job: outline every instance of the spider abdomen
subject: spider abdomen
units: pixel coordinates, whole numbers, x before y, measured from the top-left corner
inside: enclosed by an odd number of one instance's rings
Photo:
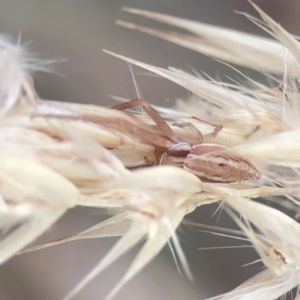
[[[200,145],[193,146],[190,152],[184,161],[184,169],[185,169],[203,179],[220,182],[240,182],[246,180],[256,180],[262,177],[260,173],[248,159],[240,155],[230,152],[228,147],[214,144],[198,144]]]

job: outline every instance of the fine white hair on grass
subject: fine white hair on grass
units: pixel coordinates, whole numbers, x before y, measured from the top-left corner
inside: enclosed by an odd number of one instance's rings
[[[186,276],[191,280],[192,275],[175,231],[186,215],[200,206],[220,201],[219,208],[224,208],[241,229],[245,236],[237,238],[251,243],[266,268],[232,291],[210,299],[255,299],[270,300],[284,295],[299,284],[300,252],[299,224],[291,217],[254,199],[263,198],[298,212],[300,192],[299,150],[300,108],[299,104],[300,48],[298,41],[250,1],[263,21],[245,15],[253,22],[271,34],[277,41],[153,12],[129,8],[125,11],[188,30],[194,36],[160,31],[119,20],[118,25],[144,32],[208,55],[224,63],[239,65],[282,76],[269,87],[249,78],[233,67],[242,78],[248,80],[248,87],[233,79],[227,84],[207,76],[199,77],[175,68],[163,69],[108,51],[104,52],[168,79],[192,92],[197,98],[188,102],[179,102],[175,108],[154,107],[158,113],[153,120],[136,111],[126,112],[94,105],[57,102],[39,99],[34,90],[29,71],[41,69],[37,60],[31,59],[23,48],[0,37],[0,226],[0,264],[16,255],[76,240],[119,236],[118,242],[64,299],[72,299],[92,280],[138,243],[145,241],[136,257],[123,277],[107,297],[111,299],[123,286],[154,258],[168,242]],[[80,206],[110,209],[114,216],[77,234],[53,242],[24,249],[73,206]],[[229,165],[239,171],[248,165],[246,176],[253,172],[256,176],[230,177],[235,179],[227,181],[220,175],[215,182],[210,182],[207,174],[215,170],[228,170]],[[190,151],[206,146],[216,150],[201,155],[203,166],[197,174],[192,167],[183,169]],[[138,98],[142,98],[133,75]],[[223,235],[229,237],[237,232],[227,231]],[[216,128],[222,128],[217,134],[212,134]]]

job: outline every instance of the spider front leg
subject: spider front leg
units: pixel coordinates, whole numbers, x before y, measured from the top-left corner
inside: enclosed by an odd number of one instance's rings
[[[194,144],[200,144],[203,142],[203,138],[206,137],[216,137],[219,132],[223,127],[222,125],[212,125],[216,127],[212,133],[203,135],[193,123],[189,122],[184,122],[186,123],[174,123],[171,125],[176,126],[181,128],[188,127],[196,136],[197,142]]]
[[[119,104],[111,108],[118,110],[124,110],[135,107],[142,107],[146,112],[152,119],[163,133],[175,144],[182,142],[176,137],[176,136],[171,128],[158,113],[153,107],[144,100],[135,99],[131,100],[131,101]]]
[[[174,123],[171,125],[181,128],[187,127],[195,134],[197,142],[196,144],[201,144],[203,141],[203,136],[201,132],[197,129],[195,125],[190,122],[186,122],[184,123]]]

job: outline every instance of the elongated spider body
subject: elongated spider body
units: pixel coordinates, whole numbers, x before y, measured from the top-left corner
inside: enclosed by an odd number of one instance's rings
[[[136,133],[141,137],[152,143],[156,148],[155,155],[157,160],[157,164],[164,164],[169,156],[177,158],[177,164],[202,179],[210,181],[229,183],[240,182],[247,180],[256,180],[262,177],[260,173],[248,159],[240,155],[233,153],[229,148],[220,145],[203,143],[203,134],[191,123],[174,123],[173,125],[180,127],[189,127],[195,135],[199,144],[193,145],[181,139],[177,138],[171,127],[167,124],[154,108],[143,100],[135,99],[128,102],[117,105],[111,108],[119,110],[124,110],[135,107],[141,106],[153,120],[161,131],[168,139],[164,139],[160,136],[149,138],[138,133],[138,127]],[[215,131],[205,136],[210,136],[215,137],[222,128],[222,125],[209,124],[215,126]],[[155,164],[146,157],[144,158],[148,164]]]
[[[260,173],[249,160],[242,156],[228,152],[228,148],[224,146],[213,144],[201,144],[193,147],[187,156],[184,161],[183,168],[191,172],[201,178],[204,178],[211,181],[226,182],[239,182],[252,179],[256,180],[262,177]]]

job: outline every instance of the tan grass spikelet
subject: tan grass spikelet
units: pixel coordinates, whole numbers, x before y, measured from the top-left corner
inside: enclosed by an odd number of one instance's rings
[[[237,299],[243,299],[244,295],[252,299],[275,299],[285,294],[299,283],[299,245],[300,228],[298,223],[286,215],[275,209],[244,198],[228,198],[224,198],[231,208],[238,212],[238,215],[230,214],[247,235],[258,252],[267,268],[251,278],[232,291],[220,296],[209,298],[222,300]],[[252,227],[253,224],[257,230]]]
[[[252,66],[257,69],[274,72],[279,72],[275,68],[280,65],[282,70],[278,73],[284,74],[284,94],[279,94],[264,89],[266,93],[273,95],[272,102],[279,105],[265,105],[264,100],[269,99],[259,92],[250,92],[259,101],[255,102],[251,101],[233,102],[233,93],[222,88],[215,98],[208,96],[205,89],[210,85],[204,81],[202,86],[199,79],[177,70],[165,70],[142,63],[117,55],[120,58],[156,73],[179,84],[214,104],[224,108],[225,102],[227,115],[237,118],[238,114],[247,116],[243,120],[253,119],[252,128],[261,128],[264,132],[249,143],[239,135],[240,141],[234,145],[234,150],[256,161],[266,165],[273,165],[298,168],[298,145],[299,113],[298,105],[299,99],[299,94],[296,81],[290,76],[299,75],[299,69],[296,62],[299,55],[299,43],[291,36],[254,5],[278,38],[290,51],[283,50],[274,69],[270,70],[258,59]],[[298,268],[294,263],[294,258],[289,257],[291,262],[287,263],[289,256],[279,250],[281,246],[277,244],[270,249],[267,257],[263,254],[267,249],[265,244],[261,251],[257,249],[268,269],[242,285],[236,290],[219,299],[243,299],[246,295],[252,299],[273,299],[284,294],[298,283]],[[290,230],[294,231],[294,239],[284,241],[284,248],[291,256],[296,254],[293,243],[298,239],[299,229],[295,224],[290,229],[290,224],[293,220],[281,213],[273,210],[267,211],[261,210],[261,214],[256,214],[255,210],[248,207],[240,206],[238,211],[243,215],[247,211],[247,220],[259,227],[264,225],[256,222],[255,218],[270,213],[266,226],[270,226],[264,233],[267,239],[274,238],[270,230],[276,231],[277,225],[276,220],[287,222],[285,227],[282,223],[283,235]],[[298,171],[294,170],[294,178],[288,176],[290,171],[285,170],[286,180],[283,176],[279,177],[278,171],[265,170],[266,177],[286,186],[296,186],[299,181]],[[177,43],[187,46],[186,41],[182,36],[162,33],[131,24],[119,22],[120,24],[168,39],[170,37],[175,39]],[[181,20],[163,15],[131,9],[125,9],[129,11],[177,26]],[[225,125],[236,124],[234,120],[227,119],[225,123],[216,119],[212,120]],[[272,55],[272,50],[277,47],[267,47],[268,55]],[[225,50],[224,55],[219,58],[235,62],[228,58]],[[231,194],[232,198],[228,198],[232,202],[239,200]],[[253,233],[243,227],[246,232],[252,237]],[[222,111],[212,115],[218,118]],[[281,264],[282,270],[278,271],[278,263]],[[221,29],[217,33],[225,36]],[[250,47],[252,53],[259,53]],[[242,38],[238,39],[243,42],[248,38]],[[218,88],[209,87],[215,92]],[[256,243],[252,240],[257,245],[261,241],[256,239]],[[228,115],[228,107],[232,114]],[[241,93],[239,99],[244,99]],[[295,196],[299,195],[295,189]],[[191,27],[198,24],[189,24]],[[264,43],[255,43],[259,46]],[[209,54],[214,55],[214,50]],[[227,199],[223,194],[222,199]],[[272,269],[277,271],[272,274]],[[261,204],[257,209],[262,208]],[[268,63],[272,60],[268,58]],[[287,194],[282,191],[282,195]],[[224,94],[228,95],[227,99]]]
[[[117,24],[128,28],[133,29],[150,34],[204,54],[238,65],[268,72],[282,74],[284,71],[284,57],[282,45],[274,40],[260,37],[235,30],[222,28],[215,26],[162,14],[148,11],[131,8],[124,8],[122,10],[135,14],[177,27],[190,31],[197,36],[184,35],[172,32],[165,32],[122,21],[117,21]],[[295,66],[292,56],[288,56],[288,65],[292,75],[299,74],[299,68]]]
[[[0,52],[1,64],[0,68],[1,86],[0,100],[1,112],[1,156],[0,169],[1,185],[0,183],[1,196],[0,215],[1,213],[0,232],[0,263],[4,262],[50,227],[69,207],[73,207],[80,199],[80,194],[74,185],[59,174],[31,160],[20,156],[23,151],[22,147],[18,148],[12,136],[18,131],[18,128],[10,127],[2,127],[3,121],[13,116],[19,115],[31,108],[34,107],[36,102],[35,93],[32,89],[30,78],[26,71],[27,61],[22,48],[18,45],[14,45],[10,43],[2,37],[0,43]],[[10,132],[11,140],[7,139],[7,132]]]
[[[10,55],[10,51],[0,53],[0,58],[5,59],[4,69],[0,71],[0,76],[9,75],[2,80],[0,132],[0,147],[3,158],[0,162],[0,262],[4,262],[18,252],[28,252],[57,244],[81,239],[120,236],[119,240],[113,248],[95,267],[64,299],[70,299],[79,292],[94,278],[122,255],[143,239],[147,240],[127,272],[108,298],[113,297],[117,291],[158,254],[171,238],[187,277],[192,277],[175,232],[185,215],[202,205],[224,200],[229,206],[228,212],[248,236],[267,268],[232,292],[219,299],[243,299],[249,295],[250,299],[274,299],[299,284],[298,225],[293,219],[270,207],[254,202],[250,198],[265,197],[277,195],[288,196],[281,203],[291,200],[298,205],[299,189],[299,145],[298,130],[300,124],[298,78],[299,45],[295,39],[273,21],[258,8],[254,6],[281,43],[229,30],[154,13],[131,9],[125,10],[189,30],[202,38],[159,32],[123,22],[119,24],[146,32],[229,62],[284,75],[281,88],[269,88],[250,79],[255,88],[251,90],[236,84],[226,84],[210,79],[206,80],[176,69],[166,70],[115,54],[109,53],[128,62],[147,69],[180,85],[202,98],[195,103],[177,105],[177,109],[157,109],[179,138],[193,139],[193,133],[186,129],[171,125],[175,122],[191,122],[204,134],[212,132],[212,124],[222,124],[225,128],[214,138],[205,138],[204,142],[229,147],[230,152],[243,156],[263,174],[259,181],[235,182],[231,184],[202,182],[195,175],[173,166],[159,166],[135,170],[125,169],[145,166],[145,156],[149,159],[155,156],[155,147],[151,137],[167,138],[151,120],[136,113],[126,113],[102,107],[40,100],[33,89],[27,69],[19,61],[19,56]],[[51,243],[21,250],[48,228],[69,208],[76,205],[115,209],[116,215],[76,235]],[[234,214],[232,209],[243,217],[243,222]],[[178,165],[175,159],[168,164]],[[0,50],[5,47],[0,43]]]
[[[114,189],[124,191],[128,190],[128,198],[123,197],[122,201],[124,210],[129,211],[127,215],[132,221],[129,229],[126,233],[118,231],[118,233],[124,235],[110,252],[102,260],[64,299],[70,299],[75,295],[96,276],[122,255],[144,238],[147,237],[147,241],[123,278],[108,297],[109,299],[130,279],[153,258],[164,246],[171,237],[174,242],[175,248],[186,274],[191,278],[191,275],[187,263],[176,238],[175,231],[184,216],[191,211],[191,205],[195,210],[196,206],[193,202],[189,205],[186,205],[194,194],[202,192],[202,183],[193,175],[183,170],[172,167],[164,166],[154,168],[139,170],[104,184],[108,188],[113,191]],[[109,194],[110,201],[114,201],[114,197]],[[81,234],[79,237],[72,237],[71,240],[80,238]],[[136,185],[137,179],[140,184]],[[99,200],[104,199],[103,195]]]
[[[262,100],[259,93],[252,92],[257,98],[257,100],[251,97],[237,91],[219,86],[217,82],[208,82],[195,76],[176,71],[163,69],[153,66],[119,55],[109,52],[105,52],[138,66],[144,68],[178,84],[214,105],[213,107],[203,107],[203,111],[211,111],[213,114],[211,122],[218,124],[223,124],[224,128],[217,136],[216,141],[221,138],[223,143],[229,143],[232,147],[232,141],[238,143],[245,142],[244,135],[263,122],[265,118],[268,118],[268,123],[262,124],[270,127],[261,126],[266,133],[280,131],[284,129],[284,124],[279,130],[279,120],[280,106],[268,103]],[[239,124],[238,131],[236,128],[237,122],[242,118],[246,120],[245,129]],[[227,114],[227,118],[223,119],[223,114]],[[196,122],[198,116],[193,116]],[[202,104],[201,101],[197,105]]]
[[[2,219],[6,220],[0,228],[2,233],[5,233],[0,243],[0,263],[4,262],[41,234],[45,230],[49,228],[67,209],[76,205],[80,200],[80,194],[74,185],[57,173],[43,166],[11,154],[2,153],[0,165],[0,193],[4,200],[1,206],[1,211]],[[12,225],[16,225],[15,229]]]

